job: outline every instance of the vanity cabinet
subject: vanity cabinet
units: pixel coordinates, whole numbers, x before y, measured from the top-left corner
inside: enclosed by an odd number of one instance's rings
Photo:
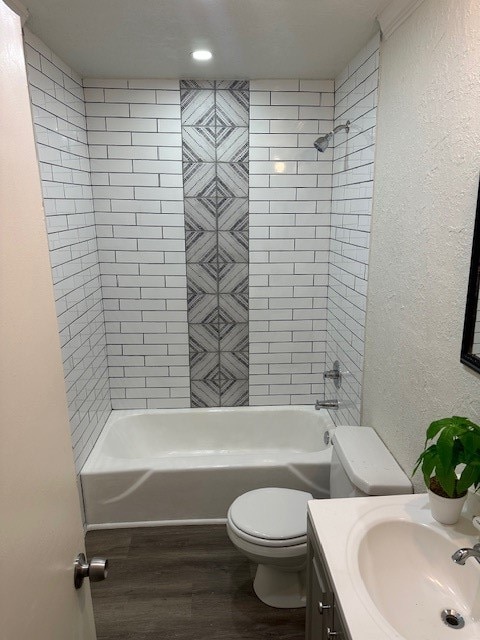
[[[351,640],[342,619],[340,607],[337,601],[333,587],[329,578],[325,560],[320,547],[317,542],[310,519],[308,523],[307,577],[306,632],[306,640]]]

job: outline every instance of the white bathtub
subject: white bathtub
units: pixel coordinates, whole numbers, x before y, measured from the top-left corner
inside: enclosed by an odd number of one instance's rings
[[[331,447],[324,444],[324,432],[335,428],[326,410],[315,411],[313,406],[269,407],[134,411],[113,411],[81,473],[87,525],[92,528],[154,524],[193,523],[224,521],[231,502],[241,494],[255,488],[277,486],[310,491],[316,498],[328,497]]]

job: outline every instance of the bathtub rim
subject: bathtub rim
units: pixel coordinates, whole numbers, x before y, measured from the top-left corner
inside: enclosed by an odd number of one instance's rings
[[[177,460],[182,456],[173,456],[169,458],[126,458],[109,456],[103,452],[102,448],[104,443],[115,423],[124,418],[145,415],[170,414],[190,414],[195,411],[203,414],[216,413],[265,413],[269,411],[298,412],[311,414],[321,417],[325,420],[325,431],[333,432],[335,425],[327,409],[316,410],[314,405],[266,405],[257,407],[229,407],[166,409],[146,409],[112,410],[96,442],[79,473],[80,478],[84,475],[110,473],[119,469],[127,471],[146,471],[152,468],[147,464],[160,459],[165,463],[166,460]],[[315,452],[299,452],[295,454],[303,457],[313,463],[315,462],[315,457],[321,452],[331,448],[331,443],[324,445]],[[98,462],[107,459],[111,463],[105,467],[99,466]],[[224,457],[230,460],[230,465],[217,465],[221,466],[230,466],[236,454],[228,455]],[[199,460],[208,456],[198,456]],[[258,459],[263,463],[268,461]],[[176,468],[172,463],[172,468]],[[142,461],[143,465],[138,462]]]

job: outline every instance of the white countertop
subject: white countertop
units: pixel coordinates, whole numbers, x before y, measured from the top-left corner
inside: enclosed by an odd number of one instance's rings
[[[308,510],[318,544],[324,555],[330,577],[334,587],[347,628],[352,640],[368,640],[405,639],[382,616],[369,596],[359,574],[357,552],[359,540],[373,523],[391,519],[407,520],[426,525],[449,537],[458,547],[471,546],[478,541],[478,535],[470,521],[471,513],[463,516],[456,525],[446,526],[435,522],[430,513],[427,494],[405,495],[339,499],[313,500],[308,503]],[[392,553],[398,552],[398,549],[392,549]]]

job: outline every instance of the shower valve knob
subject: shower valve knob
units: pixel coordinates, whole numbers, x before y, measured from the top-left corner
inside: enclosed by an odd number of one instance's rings
[[[341,386],[342,382],[342,374],[340,370],[340,364],[337,359],[333,364],[333,368],[324,372],[323,376],[325,380],[329,379],[334,381],[334,385],[338,390]]]
[[[88,577],[91,582],[98,582],[106,579],[108,574],[108,560],[104,558],[94,557],[88,563],[85,556],[83,553],[79,553],[74,563],[74,585],[76,589],[81,588],[84,579]]]

